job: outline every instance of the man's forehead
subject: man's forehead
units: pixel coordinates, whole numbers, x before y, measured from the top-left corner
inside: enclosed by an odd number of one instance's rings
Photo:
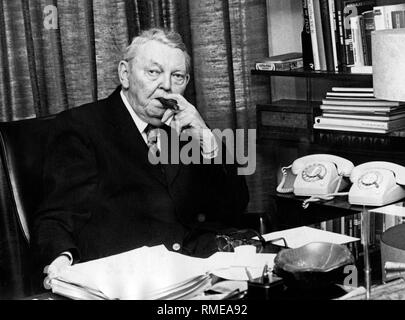
[[[145,63],[150,64],[154,64],[162,66],[168,63],[177,67],[185,70],[186,66],[186,60],[184,52],[180,49],[171,47],[163,43],[153,40],[151,40],[140,46],[138,50],[137,55],[140,59],[139,60]]]

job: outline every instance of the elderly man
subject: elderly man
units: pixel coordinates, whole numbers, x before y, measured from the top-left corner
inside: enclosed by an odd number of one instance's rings
[[[195,107],[184,98],[183,94],[190,78],[190,58],[180,36],[174,32],[158,29],[150,29],[135,38],[125,51],[124,58],[119,64],[118,71],[121,84],[108,98],[63,112],[56,117],[50,136],[49,149],[44,171],[45,198],[35,217],[34,226],[34,244],[41,264],[58,268],[75,262],[99,258],[147,245],[164,244],[168,249],[190,255],[207,256],[215,251],[215,234],[231,226],[245,209],[248,201],[248,192],[244,178],[237,175],[235,166],[213,161],[219,156],[218,143]],[[179,158],[179,163],[157,164],[151,163],[149,149],[161,150],[167,147],[157,135],[150,141],[149,134],[157,128],[170,137],[186,130],[200,145],[201,164],[184,164]],[[161,98],[170,99],[176,103],[176,110],[168,109]],[[180,150],[168,150],[171,154]]]

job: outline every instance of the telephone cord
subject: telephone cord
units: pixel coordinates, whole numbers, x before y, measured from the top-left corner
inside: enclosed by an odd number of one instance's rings
[[[279,184],[276,189],[277,192],[282,193],[288,193],[293,192],[293,188],[283,188],[287,175],[287,170],[291,168],[292,166],[293,165],[289,165],[291,166],[283,167],[281,169],[283,175],[281,180]]]
[[[348,192],[338,192],[341,185],[343,179],[343,175],[339,174],[340,175],[336,178],[339,179],[337,186],[334,193],[332,193],[324,195],[320,195],[312,196],[309,198],[303,201],[302,207],[305,209],[308,208],[309,204],[312,202],[317,202],[323,200],[327,200],[327,201],[331,200],[336,196],[344,196],[348,195]]]

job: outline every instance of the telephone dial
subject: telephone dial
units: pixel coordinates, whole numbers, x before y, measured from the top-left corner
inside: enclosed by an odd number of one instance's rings
[[[353,183],[349,191],[349,203],[358,205],[381,206],[397,201],[405,197],[405,167],[394,163],[381,161],[373,161],[356,166],[352,171],[350,178],[351,182]]]
[[[349,184],[342,178],[349,177],[354,166],[352,162],[346,159],[334,155],[324,154],[313,154],[297,159],[290,166],[281,168],[283,176],[280,183],[277,188],[277,192],[284,193],[288,193],[292,192],[298,196],[310,196],[310,198],[304,201],[303,205],[305,209],[310,202],[322,199],[330,200],[337,195],[347,195],[347,193],[338,193],[342,190]],[[288,168],[296,176],[292,187],[285,187]]]

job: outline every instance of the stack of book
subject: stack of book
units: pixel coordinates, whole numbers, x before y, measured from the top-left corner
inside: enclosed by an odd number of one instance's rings
[[[322,115],[315,118],[314,129],[319,129],[360,132],[383,133],[387,133],[405,128],[405,102],[381,100],[374,97],[373,88],[362,88],[334,87],[326,96],[322,101],[320,108],[322,111]]]
[[[292,52],[268,57],[256,62],[255,65],[256,70],[277,71],[286,71],[298,69],[303,67],[303,60],[302,53],[296,52]]]

